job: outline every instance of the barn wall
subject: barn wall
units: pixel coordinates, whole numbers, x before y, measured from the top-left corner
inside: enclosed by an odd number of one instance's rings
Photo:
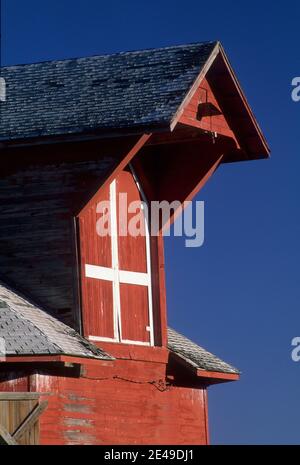
[[[206,410],[205,404],[206,394],[205,389],[187,387],[166,383],[166,365],[162,363],[154,363],[123,360],[112,362],[89,363],[81,368],[81,376],[77,376],[66,368],[57,375],[42,370],[30,378],[30,390],[44,393],[48,403],[48,408],[40,418],[40,432],[41,444],[187,444],[203,444],[207,443]],[[14,383],[0,385],[0,390],[11,391],[17,386],[25,391],[26,385],[16,379]],[[19,373],[20,378],[24,379],[24,373]]]
[[[30,390],[30,372],[27,370],[11,369],[8,371],[2,368],[0,372],[0,392],[26,392]]]
[[[37,375],[36,390],[54,393],[48,398],[49,405],[41,420],[41,444],[205,444],[207,440],[205,410],[205,390],[164,384],[165,365],[142,362],[118,361],[113,368],[109,367],[105,370],[96,366],[86,366],[83,377],[77,379],[62,377],[50,378],[46,375]]]
[[[59,318],[78,329],[74,308],[76,304],[78,295],[74,295],[75,269],[76,261],[74,231],[74,215],[82,200],[87,197],[95,184],[98,186],[106,172],[111,168],[114,160],[110,157],[104,157],[91,146],[80,145],[67,148],[58,146],[51,149],[43,147],[3,154],[4,163],[0,175],[0,275],[13,286],[56,314]]]

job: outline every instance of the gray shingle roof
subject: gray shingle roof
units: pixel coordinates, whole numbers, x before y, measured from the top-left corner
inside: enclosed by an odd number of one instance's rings
[[[18,355],[22,356],[33,355],[65,355],[112,360],[113,358],[102,350],[89,342],[72,329],[47,313],[11,289],[0,281],[0,338],[4,339],[6,356]],[[169,327],[168,332],[168,349],[187,361],[192,366],[200,369],[225,373],[239,373],[237,369],[229,365]]]
[[[0,337],[4,339],[6,355],[68,355],[80,357],[87,357],[105,359],[113,359],[102,350],[91,344],[72,329],[33,304],[18,294],[13,291],[7,286],[0,282]]]
[[[169,126],[173,117],[216,45],[216,41],[196,44],[170,47],[102,56],[6,67],[1,69],[1,76],[5,78],[7,87],[7,101],[0,104],[0,140],[11,140],[44,136],[53,136],[89,132],[97,130],[112,130],[126,128],[153,128],[163,126]]]
[[[239,370],[228,364],[179,333],[168,327],[168,348],[173,352],[182,358],[192,366],[201,370],[233,374],[239,374]]]

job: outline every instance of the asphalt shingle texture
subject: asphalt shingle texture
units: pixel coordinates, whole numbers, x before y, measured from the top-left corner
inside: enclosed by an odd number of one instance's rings
[[[0,352],[5,349],[5,356],[52,355],[66,355],[101,359],[106,360],[113,360],[111,356],[82,337],[74,330],[50,315],[11,289],[6,285],[0,282],[0,337],[5,344],[0,343]],[[168,332],[168,349],[181,357],[194,367],[205,370],[226,373],[240,373],[237,369],[226,363],[169,327]]]
[[[83,338],[74,330],[61,322],[13,291],[8,287],[0,282],[0,336],[3,340],[5,345],[5,352],[6,356],[13,355],[65,355],[105,359],[113,359],[109,355]]]
[[[217,42],[206,42],[190,45],[186,45],[92,57],[5,67],[1,69],[1,76],[5,79],[7,99],[0,106],[0,141],[46,136],[54,136],[86,133],[96,131],[143,127],[152,128],[170,125],[172,119],[213,50]]]
[[[223,361],[211,353],[207,351],[184,336],[172,329],[168,327],[168,348],[196,368],[204,370],[224,373],[235,374],[239,374],[239,370],[228,364]]]

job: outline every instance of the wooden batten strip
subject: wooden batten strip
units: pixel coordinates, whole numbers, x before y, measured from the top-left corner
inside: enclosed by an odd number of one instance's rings
[[[18,445],[18,443],[16,441],[2,425],[0,425],[0,436],[6,444],[7,445]]]
[[[29,400],[38,400],[41,395],[45,395],[44,393],[42,394],[34,392],[0,392],[0,401],[5,401],[12,400],[16,401]]]

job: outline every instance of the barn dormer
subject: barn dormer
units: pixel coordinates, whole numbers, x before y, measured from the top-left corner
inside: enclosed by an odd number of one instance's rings
[[[135,89],[134,101],[130,100],[136,114],[149,103],[149,93],[141,93],[140,83],[148,82],[157,86],[152,97],[156,101],[160,101],[156,108],[150,106],[148,115],[143,117],[144,133],[135,139],[131,149],[108,177],[93,194],[78,214],[79,259],[81,294],[81,304],[83,331],[86,337],[95,342],[111,342],[144,346],[167,346],[167,336],[163,248],[162,234],[165,224],[160,224],[158,234],[151,238],[150,202],[178,201],[182,204],[192,199],[222,163],[268,157],[268,148],[221,46],[217,44],[207,44],[201,47],[202,60],[200,68],[198,64],[200,48],[196,46],[144,52],[144,65],[139,72],[139,78],[134,77]],[[120,217],[120,208],[125,196],[127,203],[134,202],[140,207],[140,227],[145,233],[134,237],[128,232],[129,223],[137,214],[135,210],[126,212],[126,217]],[[128,66],[118,81],[120,85],[130,82],[132,69]],[[156,114],[155,127],[150,130],[146,120]],[[111,228],[110,235],[102,234],[100,230],[107,221],[106,228]],[[183,67],[178,72],[178,65],[173,63],[174,58],[182,60]],[[167,67],[160,54],[170,60]],[[176,211],[170,211],[171,222],[176,215]],[[156,65],[152,67],[148,60],[151,56]],[[130,86],[126,91],[132,100]],[[169,118],[167,127],[163,118]],[[190,84],[183,89],[186,80]],[[123,121],[123,125],[135,124]]]
[[[4,362],[0,364],[0,390],[26,390],[49,397],[49,410],[40,426],[43,443],[121,443],[204,444],[208,443],[206,390],[209,385],[239,379],[239,371],[167,326],[163,231],[189,201],[193,198],[223,163],[268,158],[269,150],[221,45],[217,41],[143,51],[2,68],[1,74],[6,84],[6,100],[0,103],[0,337],[6,342],[7,352]],[[3,427],[0,415],[0,434],[13,443],[24,426],[15,425],[8,419]],[[149,215],[153,202],[176,205],[153,226],[153,216]],[[18,396],[10,411],[14,420],[19,417]]]
[[[98,346],[110,344],[166,348],[168,344],[163,245],[164,219],[159,226],[156,236],[150,233],[151,219],[147,216],[150,202],[179,201],[180,206],[192,199],[223,163],[268,157],[268,147],[222,48],[218,42],[198,44],[56,62],[37,63],[26,67],[19,66],[1,69],[6,83],[7,99],[1,105],[0,137],[2,159],[7,160],[1,174],[0,251],[0,277]],[[140,206],[139,227],[145,233],[140,235],[124,234],[138,212],[128,210],[125,220],[120,213],[120,199],[125,197],[128,204]],[[170,211],[170,221],[174,219],[178,211]],[[102,234],[106,227],[110,234]]]
[[[268,149],[220,43],[207,43],[75,60],[29,65],[12,67],[1,70],[7,85],[7,100],[2,103],[0,125],[2,145],[1,225],[9,219],[9,225],[0,229],[0,276],[92,340],[166,347],[167,335],[162,229],[154,238],[149,233],[149,220],[142,211],[144,235],[135,237],[119,233],[129,224],[119,224],[119,196],[126,195],[130,201],[146,205],[154,201],[183,202],[192,199],[222,163],[267,157]],[[98,227],[101,221],[101,202],[107,202],[109,207],[108,221],[113,233],[109,236],[100,236]],[[31,72],[37,77],[31,80]]]

